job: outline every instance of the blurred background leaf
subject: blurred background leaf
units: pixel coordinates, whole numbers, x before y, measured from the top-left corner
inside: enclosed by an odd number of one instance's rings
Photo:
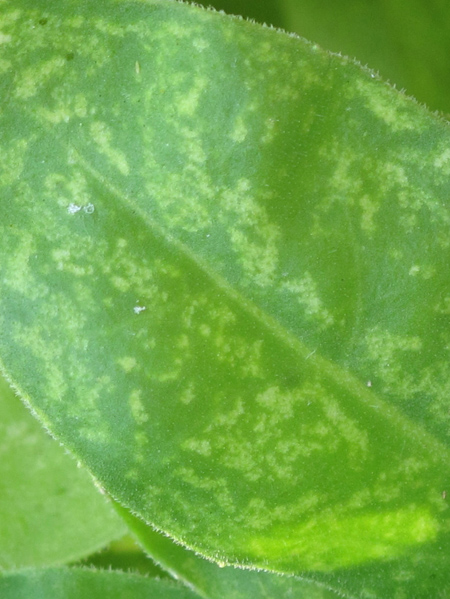
[[[9,570],[26,567],[61,564],[89,554],[124,534],[126,528],[104,496],[98,492],[89,474],[83,469],[78,468],[74,459],[66,453],[64,449],[46,433],[1,378],[0,387],[0,570]]]
[[[55,568],[51,569],[30,570],[0,576],[0,598],[5,599],[198,599],[197,595],[185,587],[172,581],[154,579],[134,574],[113,571],[93,570],[78,568]]]

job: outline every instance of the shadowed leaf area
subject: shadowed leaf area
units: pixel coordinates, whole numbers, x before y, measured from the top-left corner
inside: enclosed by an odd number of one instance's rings
[[[0,576],[0,591],[2,599],[65,599],[83,599],[87,597],[94,599],[102,599],[106,597],[114,599],[198,599],[198,595],[175,583],[147,578],[133,574],[127,574],[114,571],[100,571],[78,568],[27,570]]]
[[[449,126],[380,81],[374,73],[284,33],[187,5],[164,1],[46,2],[6,0],[0,14],[1,171],[0,176],[0,352],[3,368],[46,426],[85,463],[109,493],[131,511],[186,546],[215,561],[304,576],[348,597],[410,599],[449,594],[448,428],[449,420],[450,274],[449,208],[450,138]]]

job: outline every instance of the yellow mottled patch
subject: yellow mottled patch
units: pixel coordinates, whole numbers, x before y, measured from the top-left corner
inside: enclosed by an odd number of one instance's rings
[[[183,404],[188,405],[195,399],[195,396],[194,387],[192,383],[188,385],[188,386],[181,394],[179,398],[180,400]]]
[[[436,270],[433,266],[429,265],[418,265],[416,264],[411,267],[409,271],[409,275],[415,277],[419,277],[426,280],[432,278],[435,274]]]
[[[131,356],[125,356],[123,357],[118,359],[117,362],[124,370],[127,373],[131,372],[137,365],[137,362],[135,358]]]
[[[0,183],[7,185],[11,184],[18,180],[24,168],[24,161],[28,144],[28,139],[19,139],[12,143],[11,144],[6,152],[4,148],[0,147],[0,162],[1,166],[0,177]]]
[[[0,33],[0,45],[9,43],[13,40],[12,39],[11,35],[5,34],[1,32]]]
[[[202,92],[207,89],[208,83],[208,79],[204,77],[196,76],[192,86],[187,93],[181,93],[176,95],[176,99],[174,105],[179,114],[186,116],[193,116],[197,109]]]
[[[302,279],[284,281],[281,285],[281,288],[290,292],[296,296],[298,303],[302,305],[305,311],[305,315],[320,322],[323,327],[333,324],[334,320],[332,315],[323,305],[322,301],[319,297],[316,284],[309,272],[306,272]]]
[[[264,135],[262,136],[261,141],[264,144],[268,144],[272,142],[275,136],[276,131],[276,127],[278,120],[271,117],[267,119],[266,118],[265,125],[266,131]]]
[[[364,195],[360,200],[359,203],[362,210],[361,221],[361,229],[367,233],[373,233],[376,229],[373,218],[380,208],[380,204],[372,201],[368,195]]]
[[[87,102],[86,97],[82,94],[78,94],[69,101],[61,102],[61,104],[55,108],[39,107],[38,114],[44,119],[53,124],[57,124],[61,122],[67,122],[72,118],[76,117],[79,118],[83,118],[87,116]]]
[[[247,138],[248,130],[242,117],[238,116],[235,122],[234,127],[230,134],[231,139],[237,143],[241,143]]]
[[[441,170],[444,175],[450,175],[450,148],[444,148],[444,150],[434,159],[433,166]]]
[[[211,327],[205,324],[201,324],[199,329],[201,335],[207,337],[211,334]]]
[[[206,49],[210,46],[210,44],[208,40],[203,38],[195,38],[192,43],[194,47],[195,48],[199,51],[202,51]]]
[[[356,89],[364,96],[367,106],[374,114],[394,131],[415,130],[419,131],[424,128],[426,122],[421,122],[421,120],[416,118],[413,119],[407,110],[406,103],[403,106],[399,101],[396,105],[393,101],[392,91],[388,88],[373,85],[371,82],[361,79],[357,79],[354,83]]]
[[[211,446],[209,440],[204,440],[192,438],[187,440],[182,444],[182,448],[199,454],[203,456],[211,456]]]
[[[271,387],[256,397],[256,402],[269,409],[276,410],[280,418],[278,419],[291,418],[293,415],[293,407],[297,399],[294,393],[282,393],[278,387]]]
[[[295,555],[298,560],[299,567],[309,570],[324,571],[366,563],[375,560],[386,560],[402,555],[411,547],[434,541],[438,532],[438,524],[426,508],[412,506],[411,508],[381,513],[365,513],[361,515],[343,517],[318,513],[317,517],[301,523],[288,531],[282,529],[270,535],[249,539],[246,546],[258,556],[268,555],[272,559],[291,559]]]
[[[265,287],[272,284],[278,264],[278,249],[277,244],[281,235],[279,230],[269,219],[266,211],[255,199],[256,194],[249,180],[241,177],[237,182],[234,188],[225,190],[222,194],[221,203],[227,216],[228,231],[231,243],[246,277],[258,286]],[[230,220],[233,224],[229,225]]]
[[[38,67],[31,67],[22,71],[18,78],[17,85],[14,94],[17,99],[26,100],[34,96],[38,93],[39,89],[48,79],[66,66],[66,60],[62,57],[55,57],[47,61],[40,63]]]
[[[127,292],[129,290],[130,286],[130,282],[122,277],[118,276],[114,276],[112,277],[111,278],[111,283],[119,290],[123,292]]]
[[[144,424],[148,421],[149,417],[144,407],[143,403],[141,399],[142,393],[140,389],[135,389],[130,394],[128,402],[134,419],[137,424],[140,425]]]
[[[119,171],[122,175],[129,175],[130,169],[125,154],[119,149],[112,146],[112,132],[106,123],[99,121],[97,121],[91,124],[90,129],[91,136],[98,147],[98,150],[107,157],[110,161]]]

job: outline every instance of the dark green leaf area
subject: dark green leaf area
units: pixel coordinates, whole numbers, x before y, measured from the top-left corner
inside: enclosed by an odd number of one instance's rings
[[[102,599],[106,598],[111,599],[194,599],[199,596],[179,585],[165,581],[146,578],[142,576],[111,571],[99,571],[77,568],[27,570],[7,575],[0,576],[0,596],[4,599],[77,599]]]
[[[216,560],[312,576],[341,585],[344,591],[382,597],[414,596],[418,573],[437,569],[448,542],[448,389],[449,305],[448,176],[450,172],[449,128],[354,65],[286,35],[172,2],[82,4],[28,4],[7,3],[0,20],[8,42],[2,45],[5,99],[0,150],[6,157],[1,175],[0,268],[0,353],[5,368],[49,428],[83,459],[105,488],[120,502],[179,541]],[[445,578],[422,577],[423,589],[449,588]]]

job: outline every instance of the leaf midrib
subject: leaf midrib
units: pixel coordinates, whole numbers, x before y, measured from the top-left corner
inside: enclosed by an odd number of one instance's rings
[[[369,388],[353,374],[341,366],[317,353],[316,349],[312,350],[301,341],[274,317],[268,314],[253,301],[231,286],[227,279],[213,270],[206,260],[201,257],[154,220],[139,204],[134,201],[123,191],[114,185],[86,160],[80,150],[71,142],[64,141],[53,131],[53,136],[60,145],[75,152],[80,165],[99,183],[113,195],[120,204],[124,204],[150,228],[153,234],[162,240],[167,245],[197,266],[217,288],[224,292],[229,299],[262,325],[267,330],[304,360],[308,360],[320,371],[356,396],[364,405],[377,411],[382,410],[385,417],[408,434],[413,435],[421,444],[425,444],[431,451],[437,452],[445,459],[450,459],[450,449],[424,428],[383,399],[379,395],[373,388]]]

